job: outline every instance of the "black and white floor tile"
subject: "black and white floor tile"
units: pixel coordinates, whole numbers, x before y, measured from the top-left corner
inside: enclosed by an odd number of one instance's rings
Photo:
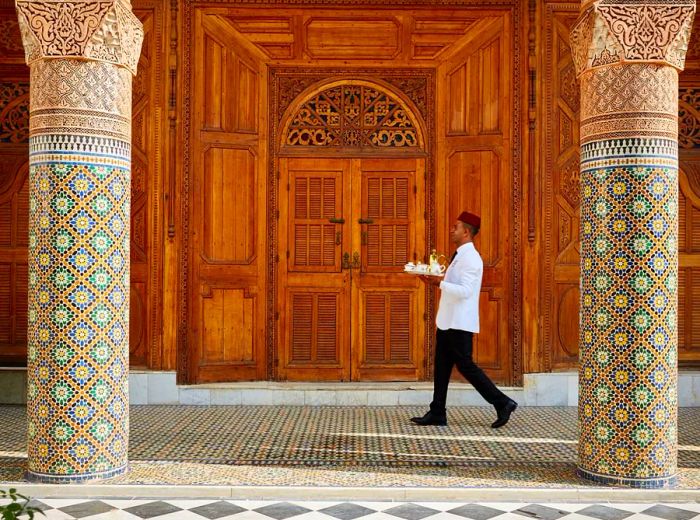
[[[34,499],[31,504],[43,510],[45,517],[37,516],[49,520],[87,519],[92,520],[124,519],[193,520],[316,520],[526,520],[689,520],[700,516],[700,503],[669,503],[665,504],[641,503],[514,503],[394,502],[253,501],[248,500],[110,499]]]

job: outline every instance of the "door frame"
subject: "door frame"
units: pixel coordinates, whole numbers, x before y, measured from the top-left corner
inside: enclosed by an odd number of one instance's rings
[[[328,69],[287,67],[269,69],[269,126],[268,133],[269,139],[267,199],[269,204],[267,228],[270,232],[268,239],[267,322],[267,379],[280,380],[279,365],[281,353],[281,335],[277,332],[279,320],[278,282],[279,248],[278,229],[283,224],[279,219],[279,197],[284,196],[280,187],[280,157],[309,157],[309,150],[296,152],[282,149],[281,134],[289,114],[301,100],[306,100],[310,94],[344,81],[358,81],[375,86],[390,93],[411,109],[422,136],[423,146],[420,150],[387,149],[377,153],[368,154],[362,150],[350,153],[320,147],[313,150],[313,155],[349,159],[366,157],[391,159],[396,158],[419,157],[425,160],[424,196],[425,218],[425,243],[429,249],[435,245],[435,181],[435,97],[436,75],[434,69]],[[434,349],[434,335],[430,326],[424,326],[424,340],[426,347],[422,371],[426,379],[432,377],[432,360]],[[434,291],[426,291],[424,321],[429,322],[435,307]],[[409,95],[395,85],[404,85],[414,86]],[[416,89],[415,85],[421,85],[423,89]],[[289,96],[290,90],[295,95]]]

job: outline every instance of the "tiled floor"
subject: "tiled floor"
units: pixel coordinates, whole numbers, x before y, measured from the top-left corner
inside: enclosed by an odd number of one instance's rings
[[[130,473],[109,480],[109,484],[221,485],[238,486],[408,487],[455,488],[467,487],[592,488],[596,485],[576,478],[577,423],[576,408],[524,407],[518,409],[506,427],[496,430],[488,427],[494,418],[493,408],[483,407],[453,407],[448,412],[448,427],[418,427],[407,419],[424,412],[424,407],[301,407],[279,406],[132,406],[130,413]],[[23,482],[26,469],[26,410],[19,406],[0,406],[0,482]],[[700,489],[700,408],[681,408],[679,412],[679,490]]]
[[[498,520],[515,519],[560,520],[690,520],[700,515],[700,503],[647,504],[631,503],[548,503],[544,504],[524,503],[388,502],[336,502],[302,501],[285,502],[218,500],[72,499],[42,499],[32,501],[31,505],[42,509],[49,520],[73,519],[141,519],[156,518],[160,520],[175,519],[292,520],[425,520],[451,519],[456,520]]]

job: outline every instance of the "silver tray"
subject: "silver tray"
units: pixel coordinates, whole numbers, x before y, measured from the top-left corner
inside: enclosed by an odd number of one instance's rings
[[[408,274],[419,275],[424,275],[436,277],[444,277],[444,273],[434,274],[428,271],[422,272],[423,271],[409,270],[404,269],[403,272]]]

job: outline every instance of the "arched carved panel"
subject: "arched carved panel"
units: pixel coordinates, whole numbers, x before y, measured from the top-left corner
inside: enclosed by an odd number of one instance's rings
[[[299,105],[294,108],[294,112],[289,116],[283,132],[282,148],[302,148],[329,147],[352,150],[361,149],[406,148],[423,149],[423,137],[411,109],[394,95],[378,86],[360,82],[349,81],[327,87],[320,92],[313,94]]]

